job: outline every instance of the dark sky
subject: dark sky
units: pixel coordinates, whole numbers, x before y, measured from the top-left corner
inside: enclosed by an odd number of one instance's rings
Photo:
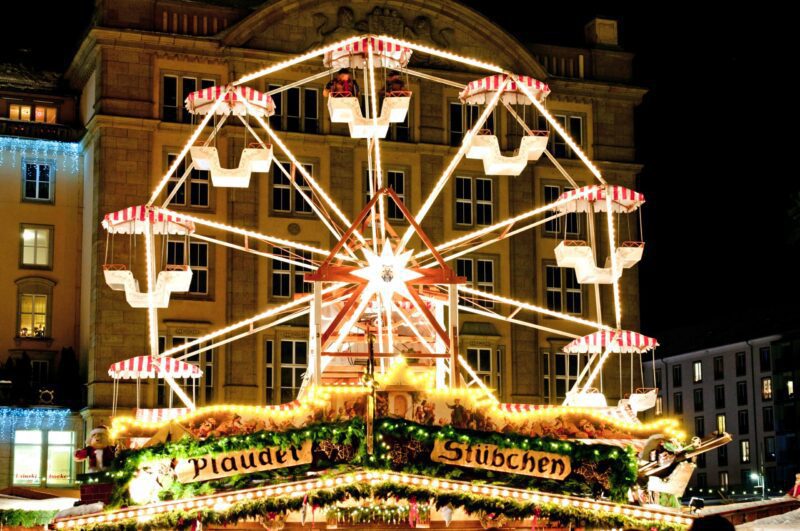
[[[796,112],[788,76],[794,73],[787,51],[795,47],[789,14],[771,10],[766,3],[743,12],[732,7],[715,11],[698,11],[699,3],[669,3],[667,8],[632,9],[633,3],[593,2],[590,7],[568,3],[537,4],[536,12],[521,14],[518,2],[487,2],[483,0],[465,2],[494,20],[522,41],[581,45],[584,24],[597,14],[619,19],[622,46],[636,54],[636,83],[651,90],[637,112],[638,160],[646,165],[638,186],[649,199],[644,208],[647,249],[640,267],[643,331],[654,334],[679,326],[793,310],[800,293],[798,247],[789,243],[793,228],[800,233],[800,220],[793,226],[787,215],[800,188],[794,163],[796,147],[790,145]],[[48,14],[36,17],[36,24],[8,24],[0,38],[0,51],[6,58],[18,56],[25,47],[24,57],[58,68],[71,56],[91,15],[91,2],[60,2],[29,3],[13,3],[7,20],[33,20],[35,12]]]

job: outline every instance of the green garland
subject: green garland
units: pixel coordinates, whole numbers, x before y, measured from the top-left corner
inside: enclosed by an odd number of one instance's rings
[[[360,500],[376,498],[382,499],[415,498],[421,505],[432,500],[438,509],[449,504],[456,508],[463,508],[468,514],[492,513],[514,519],[530,518],[538,508],[541,517],[564,522],[582,523],[587,526],[655,529],[659,531],[684,531],[687,527],[682,524],[671,524],[577,507],[560,505],[555,503],[525,502],[499,499],[494,497],[462,493],[442,493],[428,487],[401,485],[385,482],[373,486],[363,485],[353,485],[310,491],[307,500],[309,504],[323,507],[342,502],[346,499]],[[173,511],[157,516],[145,523],[132,519],[110,524],[87,525],[81,528],[93,531],[131,531],[135,529],[189,529],[197,518],[205,524],[226,525],[233,524],[243,519],[300,510],[303,504],[301,497],[283,496],[236,503],[226,510],[218,512],[207,509],[188,511]]]
[[[376,455],[378,462],[395,470],[442,478],[467,480],[565,494],[593,497],[604,495],[615,501],[626,501],[628,489],[636,482],[638,468],[635,452],[630,446],[625,450],[610,445],[588,445],[581,443],[508,434],[491,433],[456,429],[451,426],[428,426],[405,420],[380,420],[376,430]],[[507,474],[472,468],[461,468],[432,461],[430,457],[435,439],[449,440],[470,444],[490,444],[503,448],[542,451],[568,456],[574,461],[572,472],[563,482],[522,475]],[[423,450],[403,464],[392,463],[393,446],[409,440],[419,441]],[[608,475],[610,488],[606,489],[596,481],[591,481],[576,472],[576,466],[585,463],[593,464],[599,472]]]
[[[367,435],[363,419],[358,418],[345,422],[312,424],[303,428],[282,432],[258,432],[253,434],[198,440],[186,437],[179,441],[136,450],[126,450],[118,455],[109,471],[104,474],[117,485],[108,507],[115,507],[131,505],[127,490],[130,482],[142,465],[167,459],[178,459],[202,456],[216,453],[268,447],[279,447],[284,450],[290,446],[300,446],[309,439],[314,443],[329,441],[335,444],[351,445],[354,449],[354,457],[347,462],[352,466],[361,464],[365,459],[366,449],[363,443]],[[312,468],[311,464],[249,474],[242,474],[205,482],[184,484],[176,482],[160,492],[159,497],[164,500],[188,498],[199,495],[205,495],[220,491],[241,489],[247,486],[265,481],[275,483],[290,481],[304,477]],[[333,461],[319,455],[313,466],[314,470],[332,469],[336,472],[343,470]]]
[[[409,521],[410,506],[406,504],[388,503],[382,503],[363,506],[332,506],[326,512],[326,522],[348,525],[371,523],[394,524],[401,524]],[[419,519],[426,520],[430,515],[430,506],[426,504],[418,504],[418,511]]]
[[[29,527],[42,526],[48,524],[58,511],[32,510],[7,509],[9,510],[0,510],[0,526],[21,527]]]

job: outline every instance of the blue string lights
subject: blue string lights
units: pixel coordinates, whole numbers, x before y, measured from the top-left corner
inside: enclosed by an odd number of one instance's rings
[[[12,167],[16,167],[19,157],[23,156],[47,160],[54,158],[61,158],[60,166],[62,170],[68,169],[73,173],[77,173],[79,169],[79,160],[81,152],[80,143],[74,142],[65,142],[49,140],[42,140],[0,136],[0,166],[9,163]]]
[[[45,429],[63,430],[67,424],[70,413],[69,409],[39,408],[0,407],[0,440],[8,440],[12,438],[16,429]]]

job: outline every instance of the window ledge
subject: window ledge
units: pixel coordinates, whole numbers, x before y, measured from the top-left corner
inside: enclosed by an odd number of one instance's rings
[[[14,341],[17,346],[24,342],[43,343],[49,347],[53,342],[55,338],[49,337],[36,337],[18,336],[14,336]]]

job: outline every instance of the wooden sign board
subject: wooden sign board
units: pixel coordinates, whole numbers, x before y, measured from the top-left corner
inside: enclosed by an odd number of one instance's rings
[[[284,450],[278,447],[271,447],[213,454],[183,459],[179,459],[175,467],[176,478],[179,482],[184,483],[203,481],[240,474],[246,474],[312,463],[312,441],[308,440],[301,447],[291,446]]]
[[[430,458],[434,461],[450,465],[497,471],[512,474],[519,474],[558,480],[564,480],[571,472],[570,457],[558,454],[519,449],[503,448],[489,444],[467,444],[454,441],[437,439],[434,444],[434,448]]]

